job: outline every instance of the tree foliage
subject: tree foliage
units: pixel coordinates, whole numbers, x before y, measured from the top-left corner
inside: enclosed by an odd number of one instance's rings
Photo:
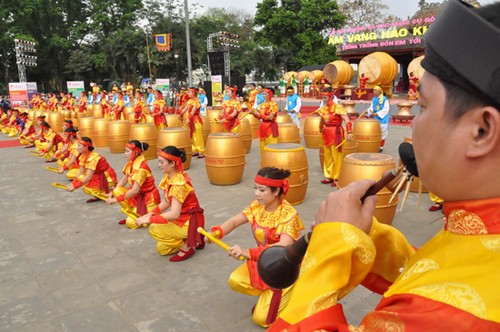
[[[328,46],[325,37],[328,30],[341,27],[344,22],[344,15],[340,13],[337,2],[333,0],[282,0],[280,4],[275,0],[264,0],[256,6],[257,12],[255,18],[255,24],[259,29],[256,34],[256,41],[269,45],[283,51],[282,57],[274,57],[285,61],[281,65],[286,72],[289,68],[296,69],[304,65],[329,62],[335,59],[335,49]]]
[[[339,0],[339,9],[346,17],[346,25],[351,27],[375,24],[388,21],[389,17],[387,13],[388,6],[380,0]]]

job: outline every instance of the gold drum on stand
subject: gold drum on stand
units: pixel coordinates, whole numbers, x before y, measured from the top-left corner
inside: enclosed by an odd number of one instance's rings
[[[146,159],[153,159],[157,158],[157,149],[158,131],[155,125],[151,123],[140,123],[138,124],[132,124],[130,128],[130,133],[129,140],[136,140],[148,143],[149,147],[147,151],[143,152]]]
[[[246,117],[240,120],[240,128],[241,126],[240,133],[241,137],[245,150],[246,154],[250,153],[252,145],[252,129],[249,121]]]
[[[223,112],[222,108],[220,109],[216,109],[208,110],[208,116],[210,123],[210,133],[213,133],[224,132],[224,128],[222,124],[217,123],[217,121],[219,117]]]
[[[380,180],[384,172],[395,168],[395,162],[392,156],[386,154],[376,153],[355,153],[345,156],[343,163],[338,182],[338,187],[341,188],[346,186],[352,182],[359,180],[366,179]],[[378,198],[374,214],[378,221],[387,224],[391,224],[395,214],[398,202],[397,195],[395,200],[390,204],[388,203],[393,193],[385,187],[376,194]]]
[[[239,134],[229,133],[219,133],[210,134],[207,141],[205,157],[205,166],[210,183],[217,185],[233,185],[241,182],[245,164],[245,151],[241,137]]]
[[[111,119],[107,118],[94,118],[92,130],[92,135],[93,145],[96,147],[106,147],[107,145],[107,132],[108,126],[111,121]]]
[[[46,120],[50,125],[54,132],[62,132],[62,126],[64,121],[64,117],[63,113],[59,112],[48,112]]]
[[[167,127],[182,127],[182,122],[179,115],[177,114],[165,114],[166,124],[167,122]]]
[[[292,122],[291,118],[288,113],[284,112],[278,112],[276,117],[276,121],[278,124],[281,123],[290,123]]]
[[[372,153],[379,152],[381,139],[382,135],[379,121],[372,119],[360,119],[353,122],[353,138],[358,144],[357,152],[365,152]]]
[[[283,123],[278,123],[278,130],[279,134],[278,139],[278,143],[293,143],[300,144],[300,136],[299,129],[295,123],[291,122],[281,122]]]
[[[189,129],[182,127],[169,127],[161,130],[158,135],[158,141],[157,143],[158,149],[162,149],[167,146],[171,145],[184,150],[186,154],[186,161],[182,164],[184,165],[184,169],[188,169],[190,167],[192,158],[192,144]]]
[[[112,121],[108,124],[107,131],[107,142],[110,152],[115,153],[125,153],[125,147],[129,140],[130,128],[131,125],[129,121],[125,120],[120,120],[118,121]]]
[[[320,148],[322,137],[320,130],[321,117],[317,115],[310,115],[305,118],[304,127],[304,141],[307,148],[317,149]]]
[[[81,137],[88,137],[92,139],[92,132],[94,117],[80,117],[78,120],[79,124],[78,129],[79,129],[78,134]]]
[[[304,147],[302,145],[291,143],[266,144],[261,157],[261,167],[275,167],[290,170],[291,174],[288,179],[289,185],[289,189],[285,199],[293,205],[302,203],[305,199],[308,183],[308,162]]]

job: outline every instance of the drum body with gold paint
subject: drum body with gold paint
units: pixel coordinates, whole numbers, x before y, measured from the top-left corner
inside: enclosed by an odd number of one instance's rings
[[[180,116],[177,114],[165,114],[166,124],[167,122],[167,127],[182,127],[182,122]]]
[[[260,125],[260,121],[255,117],[252,115],[248,115],[244,117],[246,118],[244,119],[248,119],[249,123],[250,123],[252,135],[252,139],[254,139],[258,137],[258,129]]]
[[[357,152],[365,152],[370,153],[375,152],[379,152],[380,144],[382,136],[380,125],[379,121],[372,119],[360,119],[353,122],[353,138],[358,144]]]
[[[111,119],[107,118],[94,118],[92,129],[92,137],[93,143],[95,147],[106,147],[107,145],[107,130],[108,126],[111,121]]]
[[[203,124],[202,125],[202,133],[204,142],[207,142],[208,136],[210,134],[211,128],[210,121],[208,116],[201,116]]]
[[[48,111],[46,120],[50,125],[53,131],[58,132],[62,132],[62,127],[64,120],[64,114],[60,112],[49,112]]]
[[[182,127],[169,127],[161,130],[158,135],[158,144],[157,142],[158,149],[162,149],[167,146],[171,145],[184,150],[186,154],[186,161],[182,164],[184,165],[184,169],[188,169],[190,167],[192,158],[192,147],[190,134],[189,129]]]
[[[125,153],[125,145],[129,142],[130,128],[131,125],[129,121],[125,120],[120,120],[118,121],[112,121],[108,124],[107,131],[107,142],[110,152],[115,153]]]
[[[210,183],[217,185],[233,185],[241,182],[245,164],[245,151],[241,137],[239,134],[217,132],[219,133],[213,133],[208,136],[205,155],[205,166]]]
[[[261,167],[275,167],[290,170],[291,174],[288,180],[290,186],[285,199],[293,205],[302,203],[305,199],[308,183],[308,162],[304,147],[302,145],[291,143],[266,144],[261,157]]]
[[[78,120],[78,135],[81,137],[88,137],[92,139],[92,132],[94,117],[80,117]]]
[[[92,109],[92,113],[94,118],[101,118],[103,117],[102,112],[102,108],[100,104],[94,104]]]
[[[140,123],[138,124],[132,124],[130,128],[130,135],[129,140],[136,140],[148,143],[149,147],[148,150],[144,152],[145,159],[153,159],[157,158],[157,149],[158,131],[155,125],[151,123]]]
[[[395,162],[392,156],[386,154],[376,153],[355,153],[345,156],[339,178],[338,183],[339,188],[345,187],[350,183],[358,180],[367,179],[380,180],[384,172],[395,168]],[[381,222],[387,224],[391,224],[395,214],[398,202],[397,195],[395,200],[389,204],[389,201],[392,195],[391,191],[385,187],[376,194],[378,198],[375,210],[375,217]]]
[[[222,108],[220,109],[216,109],[208,110],[208,116],[210,123],[210,133],[213,133],[224,132],[224,128],[223,125],[218,123],[217,121],[219,117],[223,112]]]
[[[279,123],[290,123],[292,122],[291,118],[288,113],[282,112],[278,112],[276,118],[276,122]]]
[[[291,122],[281,122],[283,123],[278,123],[278,130],[279,134],[278,139],[278,143],[293,143],[300,144],[300,134],[299,129],[295,123]]]
[[[245,118],[241,119],[240,122],[240,128],[241,126],[240,133],[241,137],[244,147],[246,154],[250,153],[252,145],[252,130],[251,125],[246,116]]]
[[[320,148],[321,140],[321,136],[320,127],[321,117],[317,115],[310,115],[305,118],[304,127],[304,141],[307,148],[311,148],[316,149]]]

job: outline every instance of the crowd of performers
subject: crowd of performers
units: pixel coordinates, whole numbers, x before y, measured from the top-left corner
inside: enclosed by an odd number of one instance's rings
[[[204,212],[197,197],[190,178],[184,171],[183,163],[186,159],[185,151],[174,146],[167,146],[158,151],[158,165],[164,175],[157,188],[153,174],[143,153],[149,149],[148,143],[133,140],[127,142],[124,154],[126,161],[120,178],[106,159],[95,150],[92,140],[88,137],[80,137],[71,120],[65,120],[61,134],[53,130],[42,113],[37,119],[39,130],[28,118],[28,113],[13,109],[2,116],[0,123],[2,132],[12,137],[18,137],[21,143],[34,148],[33,154],[42,157],[48,162],[57,162],[57,173],[65,173],[71,183],[62,188],[71,193],[79,188],[90,197],[86,203],[104,201],[110,205],[118,204],[125,218],[117,222],[133,230],[147,227],[152,238],[157,242],[156,249],[160,255],[170,255],[170,262],[180,262],[189,258],[211,241],[196,230],[205,227]],[[270,326],[286,307],[293,290],[293,285],[285,289],[273,289],[263,282],[257,273],[257,261],[263,250],[272,245],[290,245],[298,239],[303,226],[296,210],[286,200],[290,171],[267,166],[259,170],[255,178],[255,200],[241,212],[217,226],[212,226],[210,230],[213,237],[221,239],[243,224],[249,223],[257,245],[252,248],[244,248],[237,244],[228,248],[229,257],[247,260],[229,276],[229,286],[237,292],[260,297],[252,310],[252,318],[255,323],[264,327]],[[265,89],[250,94],[245,111],[238,100],[236,87],[226,87],[221,116],[213,120],[222,124],[226,132],[240,133],[240,119],[246,116],[253,116],[260,120],[258,132],[261,150],[268,144],[277,143],[279,135],[277,121],[278,105],[272,100],[273,90]],[[322,93],[322,105],[317,112],[321,119],[320,130],[322,134],[324,154],[324,183],[330,183],[334,186],[339,175],[343,157],[342,144],[352,139],[352,126],[343,108],[336,102],[333,91],[327,88]],[[202,132],[201,104],[197,88],[189,88],[178,111],[191,134],[193,156],[204,158],[205,147]],[[154,90],[150,109],[141,91],[137,91],[133,117],[138,123],[146,120],[146,115],[151,115],[155,124],[160,128],[165,128],[164,113],[165,103],[161,98],[161,92]],[[108,104],[101,92],[100,106],[104,117],[109,116],[115,119],[123,119],[125,101],[123,93],[117,92],[117,102]],[[382,119],[389,114],[383,114],[387,99],[380,90],[376,95],[369,110]],[[87,110],[86,93],[82,93],[79,106],[73,111]],[[36,101],[31,103],[35,107],[41,106]]]

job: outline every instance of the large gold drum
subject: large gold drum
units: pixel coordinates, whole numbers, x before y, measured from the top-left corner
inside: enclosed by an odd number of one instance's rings
[[[347,62],[342,60],[337,60],[330,63],[326,64],[323,70],[323,74],[325,78],[333,84],[344,85],[348,84],[352,79],[354,75],[354,70],[351,65]]]
[[[293,71],[288,71],[290,72],[285,73],[283,77],[283,80],[286,82],[291,84],[292,81],[292,77],[295,77],[297,80],[297,72]]]
[[[111,119],[107,118],[94,118],[92,130],[92,137],[93,143],[95,147],[106,147],[107,145],[107,132],[108,126],[111,121]]]
[[[278,123],[278,128],[279,134],[278,139],[278,143],[293,143],[300,144],[300,134],[299,129],[295,123],[289,122],[286,122],[282,123]]]
[[[241,137],[244,147],[246,154],[250,153],[252,145],[252,129],[249,120],[246,118],[244,118],[240,120],[240,128],[241,126],[240,133]]]
[[[384,172],[395,168],[395,162],[392,156],[379,153],[354,153],[345,157],[343,163],[338,182],[338,187],[341,188],[346,186],[352,182],[359,180],[366,179],[380,180]],[[389,201],[392,195],[391,191],[385,187],[376,194],[378,198],[375,211],[375,217],[381,222],[387,224],[391,224],[395,214],[398,202],[397,195],[393,202],[389,204]]]
[[[241,137],[239,134],[229,133],[213,133],[208,136],[206,147],[205,166],[210,183],[217,185],[233,185],[241,182],[245,164],[245,151]]]
[[[78,135],[81,137],[88,137],[92,139],[92,132],[94,117],[82,117],[78,119],[79,124],[78,129]]]
[[[92,109],[92,113],[94,118],[101,118],[103,117],[101,104],[94,104]]]
[[[379,121],[372,119],[360,119],[353,122],[353,138],[358,144],[357,152],[366,152],[370,153],[379,152],[381,139],[382,135]]]
[[[255,117],[252,115],[248,115],[244,117],[246,118],[244,119],[248,119],[250,123],[251,127],[252,137],[252,139],[254,139],[258,137],[258,129],[260,125],[260,121]]]
[[[285,112],[278,112],[276,116],[276,121],[278,124],[281,123],[290,123],[292,122],[291,118],[289,114]]]
[[[324,76],[323,71],[321,70],[314,70],[310,72],[309,77],[311,82],[320,82]]]
[[[28,113],[28,119],[34,124],[36,122],[35,113],[37,111],[33,110],[29,110]]]
[[[415,76],[419,78],[420,79],[422,78],[425,71],[421,65],[421,63],[425,56],[423,55],[416,58],[415,58],[409,63],[407,71],[408,75],[413,72]]]
[[[58,112],[50,112],[47,114],[47,118],[46,120],[50,125],[54,132],[62,132],[62,127],[64,120],[64,116],[62,113]]]
[[[208,110],[208,116],[210,123],[210,133],[224,132],[224,128],[222,124],[217,123],[219,116],[223,113],[223,109],[213,109],[212,110]]]
[[[189,129],[182,127],[169,127],[161,130],[158,135],[158,144],[157,142],[158,149],[162,149],[167,146],[171,145],[184,150],[186,154],[186,161],[182,164],[184,165],[184,169],[188,169],[190,167],[192,158],[192,146],[190,134]]]
[[[307,148],[318,149],[321,144],[322,136],[320,131],[320,127],[321,117],[317,115],[310,115],[305,118],[304,127],[304,141]]]
[[[368,76],[368,84],[377,84],[383,86],[381,87],[388,86],[392,87],[393,82],[398,72],[398,65],[396,60],[392,56],[387,53],[383,52],[374,52],[364,57],[360,62],[358,68],[358,72],[360,75],[364,73],[367,78]]]
[[[132,124],[130,128],[130,135],[129,140],[136,140],[148,143],[149,147],[147,151],[143,152],[146,159],[153,159],[157,158],[157,147],[158,133],[157,129],[155,125],[151,123],[141,123],[139,124]]]
[[[130,128],[131,125],[129,121],[125,120],[120,120],[118,121],[112,121],[108,124],[107,131],[107,142],[110,152],[115,153],[125,153],[125,147],[129,140]]]
[[[177,114],[165,114],[166,124],[167,122],[167,127],[182,127],[182,122],[179,115]]]
[[[298,82],[304,82],[304,81],[306,77],[309,78],[309,76],[310,72],[308,71],[300,71],[299,73],[298,71],[297,78]]]
[[[291,174],[288,179],[289,185],[289,190],[285,198],[289,202],[294,205],[302,203],[305,199],[308,183],[308,162],[304,147],[298,144],[290,143],[266,144],[261,157],[261,167],[275,167],[290,170]]]

